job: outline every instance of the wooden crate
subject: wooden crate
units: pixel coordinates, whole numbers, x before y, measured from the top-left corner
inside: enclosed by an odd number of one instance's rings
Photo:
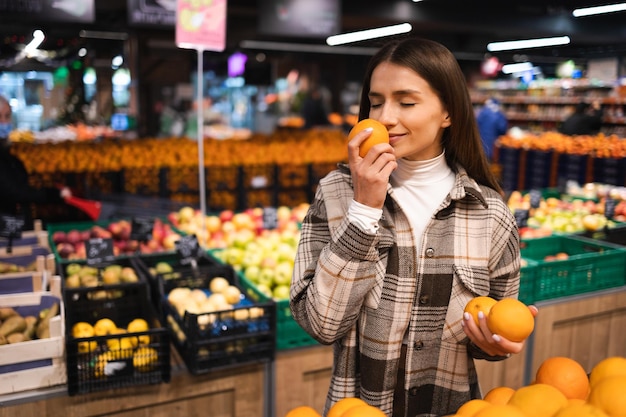
[[[61,284],[60,277],[56,276],[51,279],[51,292],[38,292],[4,295],[0,296],[0,306],[17,308],[22,307],[43,305],[47,301],[58,301],[60,314],[50,319],[50,337],[46,339],[40,339],[14,344],[0,346],[0,394],[7,394],[64,384],[67,380],[65,360],[65,322],[63,301],[61,295]]]

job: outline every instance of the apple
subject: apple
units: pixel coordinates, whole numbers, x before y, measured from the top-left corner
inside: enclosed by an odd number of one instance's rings
[[[206,228],[210,233],[214,233],[220,230],[222,226],[222,222],[219,216],[215,215],[208,215],[205,220],[205,224]]]
[[[233,219],[234,215],[234,211],[232,210],[224,210],[219,213],[219,217],[223,224],[225,222],[229,222]]]
[[[66,233],[63,231],[57,231],[52,234],[52,241],[56,244],[64,242],[66,242],[67,238]]]
[[[72,229],[66,233],[66,242],[71,244],[74,245],[82,240],[80,231],[76,230],[77,229]]]
[[[253,264],[248,266],[244,269],[244,276],[249,280],[255,283],[258,282],[258,278],[260,273],[260,268],[257,264]]]
[[[56,248],[58,253],[61,258],[68,259],[71,255],[75,253],[75,249],[74,245],[68,242],[63,242],[58,244],[57,244]]]
[[[274,270],[274,285],[277,286],[286,285],[288,286],[291,282],[292,277],[293,273],[293,266],[292,262],[288,261],[283,261],[278,264]]]
[[[281,300],[289,299],[290,291],[290,287],[287,285],[277,285],[272,291],[272,296],[274,299]]]
[[[192,220],[195,216],[195,211],[192,207],[188,206],[187,206],[180,208],[178,212],[178,221],[181,223],[188,223],[192,221]]]

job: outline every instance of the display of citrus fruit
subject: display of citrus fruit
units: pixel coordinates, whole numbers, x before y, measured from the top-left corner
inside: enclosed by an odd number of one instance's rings
[[[591,404],[585,403],[580,404],[570,404],[558,411],[553,417],[609,417],[608,415],[598,408]]]
[[[567,357],[556,356],[548,358],[542,362],[537,370],[535,379],[536,383],[543,383],[551,385],[557,388],[569,399],[575,398],[585,400],[589,393],[590,384],[589,379],[585,370],[577,361]]]
[[[568,404],[568,400],[562,392],[552,385],[536,383],[535,384],[524,386],[516,390],[509,400],[508,404],[516,407],[529,417],[552,417],[555,413]]]
[[[493,388],[486,393],[483,399],[488,402],[495,405],[500,405],[507,404],[509,400],[515,391],[513,388],[505,386],[499,386]]]
[[[387,417],[385,413],[381,410],[373,406],[365,404],[367,405],[359,405],[349,408],[340,416],[345,417]]]
[[[369,137],[362,142],[359,149],[359,155],[364,158],[370,148],[379,143],[389,143],[389,135],[386,127],[381,123],[376,120],[367,118],[360,121],[349,131],[348,140],[352,140],[355,135],[367,128],[371,128],[373,129]]]
[[[474,416],[477,412],[491,405],[490,403],[482,399],[473,399],[466,402],[457,410],[456,414],[458,415],[470,417]]]
[[[116,324],[112,320],[108,318],[104,318],[97,320],[93,327],[95,336],[103,336],[111,334],[114,334],[117,328]]]
[[[591,388],[602,379],[613,376],[618,376],[622,375],[626,376],[626,357],[616,356],[611,356],[599,361],[592,369],[589,376]]]
[[[347,397],[338,401],[332,405],[327,414],[326,417],[341,417],[345,411],[353,407],[357,406],[368,405],[365,401],[359,398],[355,397]]]
[[[595,406],[607,414],[611,417],[626,417],[626,375],[621,376],[612,376],[602,379],[592,386],[590,394],[588,398],[588,403]]]
[[[525,413],[516,407],[511,405],[489,405],[491,406],[482,409],[472,416],[474,417],[528,417]]]
[[[522,302],[516,299],[510,298],[505,298],[496,302],[491,308],[487,320],[487,324],[490,331],[507,339],[514,342],[520,342],[524,340],[531,334],[534,329],[534,317],[529,308]]]
[[[307,406],[299,406],[290,410],[285,416],[286,417],[321,417],[321,416],[316,410],[311,407]]]
[[[492,297],[486,296],[477,296],[468,301],[463,311],[470,314],[473,318],[475,323],[479,325],[478,313],[482,311],[485,317],[487,317],[490,311],[492,306],[498,301]]]

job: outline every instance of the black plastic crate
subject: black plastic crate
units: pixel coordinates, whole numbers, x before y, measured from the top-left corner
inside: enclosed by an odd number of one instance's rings
[[[73,291],[82,295],[73,300],[66,301],[66,351],[67,387],[69,395],[83,394],[105,390],[124,388],[139,385],[156,384],[171,381],[170,335],[159,319],[149,299],[146,285],[135,285],[119,289],[118,297],[113,299],[99,298],[92,296],[99,289],[82,288]],[[134,319],[144,319],[149,329],[135,332],[115,333],[98,336],[86,336],[86,333],[76,333],[82,337],[74,337],[73,332],[74,327],[79,321],[94,326],[100,319],[110,319],[118,329],[126,329]]]
[[[591,156],[587,155],[581,155],[564,153],[559,155],[558,160],[557,178],[557,183],[561,183],[564,181],[571,180],[575,181],[579,184],[585,184],[592,178],[589,172],[589,163]]]
[[[176,255],[160,257],[138,258],[134,261],[140,263],[146,272],[152,270],[158,262],[168,262],[175,271],[165,274],[154,274],[154,269],[148,279],[151,283],[154,300],[160,300],[160,308],[161,314],[168,326],[173,343],[183,359],[190,373],[198,375],[216,369],[255,362],[273,361],[275,350],[275,338],[276,308],[274,302],[258,303],[248,297],[239,284],[238,277],[231,266],[220,263],[207,253],[207,258],[202,258],[195,269],[188,265],[181,265]],[[208,297],[211,293],[209,289],[211,280],[216,277],[222,277],[241,291],[240,301],[228,309],[197,313],[177,310],[168,300],[168,296],[174,288],[186,288],[204,291]]]
[[[550,187],[552,182],[552,179],[556,172],[556,158],[554,158],[554,152],[550,151],[528,150],[526,154],[526,162],[525,189],[540,189]]]
[[[593,182],[623,186],[626,182],[626,158],[594,158],[593,163]]]

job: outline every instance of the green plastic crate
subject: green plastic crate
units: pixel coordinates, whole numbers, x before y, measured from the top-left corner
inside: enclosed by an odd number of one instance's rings
[[[527,305],[533,304],[535,300],[534,299],[534,295],[535,273],[537,265],[537,262],[528,259],[524,259],[526,264],[521,268],[520,275],[520,283],[518,299],[523,302]]]
[[[532,267],[534,276],[532,301],[535,302],[591,292],[603,289],[622,286],[626,284],[626,249],[620,246],[578,236],[567,236],[555,235],[542,238],[521,241],[521,257],[537,263]],[[546,260],[547,256],[555,255],[560,252],[567,253],[567,259],[557,260]]]
[[[319,343],[303,329],[292,317],[289,304],[289,300],[274,300],[276,304],[276,346],[277,350],[284,350],[294,348],[315,345]],[[265,302],[273,299],[264,294],[251,282],[241,273],[238,273],[241,287],[246,291],[246,295],[259,302]]]

